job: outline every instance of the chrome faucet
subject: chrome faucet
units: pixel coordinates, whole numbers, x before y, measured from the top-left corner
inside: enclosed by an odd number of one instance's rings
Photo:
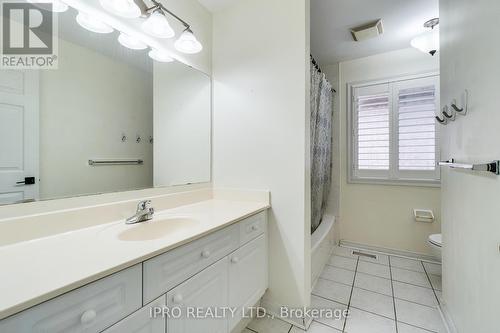
[[[137,209],[135,215],[126,219],[126,224],[134,224],[144,222],[153,219],[154,212],[154,208],[150,206],[152,204],[151,200],[144,200],[146,201],[142,201],[137,205]]]

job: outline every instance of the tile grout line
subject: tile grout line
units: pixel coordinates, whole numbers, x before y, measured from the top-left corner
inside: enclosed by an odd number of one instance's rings
[[[398,324],[396,308],[395,296],[394,289],[392,273],[391,257],[390,256],[388,257],[389,265],[390,277],[392,278],[390,279],[391,283],[392,295],[394,314],[395,324],[396,333],[398,333]]]
[[[358,256],[356,264],[356,270],[355,270],[351,288],[351,290],[347,307],[347,316],[348,317],[344,318],[344,322],[342,330],[342,332],[345,332],[346,325],[349,314],[349,310],[351,305],[351,301],[355,283],[357,271],[360,259],[359,256]]]
[[[438,303],[438,305],[441,305],[439,298],[437,297],[436,290],[435,290],[431,280],[430,279],[429,274],[426,269],[422,261],[421,263],[423,268],[430,285],[431,285],[432,290],[436,299]]]

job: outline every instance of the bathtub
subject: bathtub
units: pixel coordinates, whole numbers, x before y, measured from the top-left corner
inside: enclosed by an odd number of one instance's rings
[[[325,215],[320,225],[311,236],[311,278],[312,288],[320,274],[330,257],[336,243],[335,222],[335,216],[331,215]]]

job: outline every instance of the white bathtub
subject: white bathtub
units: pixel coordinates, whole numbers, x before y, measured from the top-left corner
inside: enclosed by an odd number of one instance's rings
[[[329,215],[325,215],[322,222],[312,235],[311,238],[311,277],[312,287],[313,287],[322,270],[328,261],[331,254],[336,243],[335,222],[335,216]]]

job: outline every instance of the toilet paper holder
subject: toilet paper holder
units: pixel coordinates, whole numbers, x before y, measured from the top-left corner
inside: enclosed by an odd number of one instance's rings
[[[415,220],[416,222],[420,222],[431,223],[433,222],[435,218],[432,210],[422,209],[414,209],[413,211]]]

